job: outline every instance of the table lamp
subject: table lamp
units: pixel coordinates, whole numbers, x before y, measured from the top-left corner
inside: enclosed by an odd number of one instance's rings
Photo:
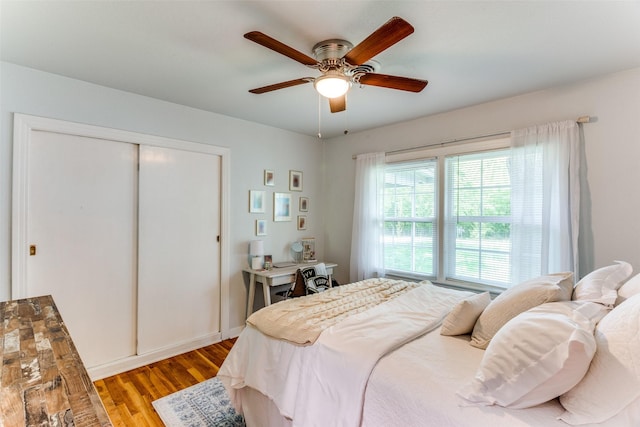
[[[264,246],[262,240],[254,240],[250,242],[249,252],[251,260],[251,268],[255,270],[262,269],[262,264],[264,252]]]

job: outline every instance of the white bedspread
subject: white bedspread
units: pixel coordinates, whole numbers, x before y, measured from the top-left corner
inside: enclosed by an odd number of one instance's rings
[[[291,419],[293,426],[360,426],[364,396],[370,374],[380,358],[402,345],[438,327],[442,319],[458,301],[473,295],[473,293],[456,291],[425,284],[395,299],[353,316],[325,330],[313,346],[302,347],[270,338],[249,327],[241,334],[218,374],[229,391],[234,406],[242,412],[242,395],[234,391],[248,385],[272,399],[283,415]]]
[[[530,409],[507,409],[496,406],[470,406],[456,395],[456,391],[473,377],[485,351],[469,345],[469,335],[453,337],[441,336],[438,329],[404,346],[401,350],[381,359],[375,368],[368,383],[362,427],[399,426],[445,427],[571,427],[555,418],[563,412],[558,402],[554,400]]]
[[[368,383],[363,411],[362,427],[402,426],[411,427],[572,427],[557,418],[564,411],[557,399],[526,409],[514,409],[497,406],[472,406],[456,395],[456,391],[472,379],[485,351],[469,345],[469,335],[453,337],[440,335],[438,328],[381,359],[372,373]],[[599,424],[590,424],[579,427],[638,427],[618,417]]]

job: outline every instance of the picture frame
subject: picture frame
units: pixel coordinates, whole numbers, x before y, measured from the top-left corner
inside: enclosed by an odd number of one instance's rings
[[[300,197],[299,200],[299,211],[302,212],[308,212],[309,199],[306,197]]]
[[[303,246],[303,262],[311,262],[316,261],[315,252],[315,238],[311,237],[300,239]]]
[[[256,230],[255,232],[256,236],[263,236],[267,235],[267,221],[263,219],[259,219],[261,220],[256,220]]]
[[[264,255],[264,269],[267,270],[271,270],[273,266],[272,255]]]
[[[273,170],[269,170],[265,169],[264,172],[264,185],[267,186],[274,186],[275,184],[275,175]]]
[[[249,213],[265,213],[265,191],[261,190],[249,190]]]
[[[291,201],[292,197],[290,193],[284,193],[274,192],[273,214],[275,222],[288,221],[292,221],[291,206]]]
[[[297,229],[300,230],[306,230],[306,215],[299,215],[297,218]]]
[[[289,172],[289,190],[292,191],[302,191],[303,187],[302,184],[303,174],[301,171],[291,170]]]

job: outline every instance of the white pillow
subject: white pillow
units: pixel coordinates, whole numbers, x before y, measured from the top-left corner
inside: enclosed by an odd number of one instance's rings
[[[581,380],[588,369],[596,348],[593,332],[595,325],[607,312],[606,308],[597,303],[565,301],[543,304],[518,315],[502,327],[490,342],[474,379],[459,391],[458,395],[475,404],[486,405],[495,405],[514,408],[528,408],[545,402],[557,397],[572,388]]]
[[[616,301],[615,305],[618,305],[625,300],[639,293],[640,293],[640,273],[630,279],[619,288],[617,292],[618,295]]]
[[[560,397],[560,402],[566,410],[559,418],[572,425],[602,422],[614,417],[631,421],[626,426],[640,426],[640,412],[637,408],[640,404],[640,325],[640,295],[635,295],[616,307],[600,321],[595,330],[597,350],[587,374],[578,385]]]
[[[478,319],[474,327],[470,344],[475,347],[485,349],[492,338],[504,324],[517,315],[529,309],[544,303],[570,300],[573,287],[573,273],[567,272],[543,276],[525,281],[508,289],[496,297],[482,313]]]
[[[598,269],[590,273],[579,281],[575,286],[572,299],[577,300],[596,302],[612,307],[615,303],[617,298],[617,290],[631,274],[633,270],[632,266],[628,263],[623,261],[614,261],[616,264]]]
[[[467,334],[471,333],[478,318],[483,311],[491,302],[491,298],[489,292],[485,292],[473,296],[465,300],[460,301],[443,320],[441,331],[441,335],[451,336]]]

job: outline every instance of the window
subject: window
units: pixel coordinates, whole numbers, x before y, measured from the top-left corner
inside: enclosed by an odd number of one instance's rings
[[[452,156],[445,158],[445,220],[446,228],[444,245],[446,261],[445,268],[446,278],[506,287],[510,281],[510,180],[508,166],[510,155],[508,150],[501,150],[482,153]]]
[[[510,153],[504,141],[487,145],[467,144],[465,153],[459,147],[426,151],[420,155],[433,154],[430,158],[390,163],[385,166],[384,207],[384,268],[388,275],[428,279],[440,282],[462,282],[506,288],[510,282],[511,245],[510,210],[511,192],[509,170]]]
[[[433,276],[436,270],[434,264],[436,252],[435,224],[436,216],[436,161],[428,160],[414,165],[408,164],[393,165],[386,168],[385,173],[384,198],[384,256],[385,270]]]

